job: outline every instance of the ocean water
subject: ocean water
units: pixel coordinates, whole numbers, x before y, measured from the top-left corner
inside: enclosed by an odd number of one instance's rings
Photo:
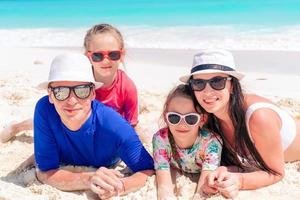
[[[109,1],[95,0],[0,0],[0,46],[60,47],[77,47],[82,46],[83,37],[87,29],[96,23],[109,23],[119,28],[123,34],[128,47],[143,48],[164,48],[187,49],[196,49],[210,47],[219,47],[237,50],[243,49],[252,50],[262,49],[267,50],[300,50],[300,0],[186,0],[113,0]]]

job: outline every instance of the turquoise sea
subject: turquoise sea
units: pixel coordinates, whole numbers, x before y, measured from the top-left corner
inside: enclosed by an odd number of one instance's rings
[[[290,50],[300,49],[299,35],[300,31],[300,0],[112,0],[108,1],[98,0],[0,0],[0,46],[6,45],[21,46],[81,46],[82,38],[86,30],[94,24],[103,22],[115,25],[123,32],[129,47],[172,48],[198,48],[204,45],[220,45],[234,49],[286,49]]]
[[[112,0],[108,1],[98,0],[0,0],[0,28],[37,27],[82,27],[101,22],[106,22],[121,25],[152,25],[156,26],[205,25],[223,25],[227,24],[275,26],[290,25],[300,24],[300,0]]]

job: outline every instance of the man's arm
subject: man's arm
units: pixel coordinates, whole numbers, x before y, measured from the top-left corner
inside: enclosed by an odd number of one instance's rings
[[[97,170],[95,174],[91,179],[91,190],[97,194],[102,199],[107,199],[113,196],[124,195],[131,192],[135,191],[144,186],[148,176],[152,175],[154,171],[152,170],[145,170],[137,172],[132,175],[128,177],[123,178],[123,175],[118,171],[113,169],[109,169],[104,167],[102,167]]]
[[[96,173],[94,172],[72,172],[62,169],[55,169],[44,172],[37,169],[36,173],[37,175],[38,180],[39,180],[44,183],[54,187],[60,190],[67,191],[83,190],[90,189],[90,181],[91,177]]]

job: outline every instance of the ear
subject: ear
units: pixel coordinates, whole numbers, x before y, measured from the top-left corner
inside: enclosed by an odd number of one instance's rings
[[[121,55],[121,59],[119,60],[123,63],[124,63],[126,52],[125,50],[122,50]]]
[[[89,56],[87,51],[85,51],[84,55],[88,58],[91,64],[92,64],[92,60],[91,60],[90,56]]]
[[[91,101],[95,99],[96,96],[95,89],[92,89],[90,96],[90,99]]]
[[[51,104],[54,104],[53,99],[52,100],[53,96],[52,93],[50,89],[47,89],[49,101]]]

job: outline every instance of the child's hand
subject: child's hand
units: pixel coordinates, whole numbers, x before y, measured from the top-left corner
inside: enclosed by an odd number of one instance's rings
[[[207,184],[203,184],[201,188],[201,191],[205,194],[209,195],[216,194],[218,193],[218,189],[216,185],[216,184],[212,186],[210,186]]]
[[[220,167],[213,171],[202,171],[201,174],[198,185],[199,189],[198,187],[197,192],[198,193],[209,195],[213,195],[218,193],[218,188],[216,182],[218,175],[220,171],[224,171],[227,169],[224,167]]]
[[[212,187],[217,188],[217,182],[219,182],[223,181],[222,177],[224,177],[221,175],[227,172],[227,168],[223,166],[221,166],[216,169],[216,170],[212,172],[208,175],[207,180],[208,186]]]

